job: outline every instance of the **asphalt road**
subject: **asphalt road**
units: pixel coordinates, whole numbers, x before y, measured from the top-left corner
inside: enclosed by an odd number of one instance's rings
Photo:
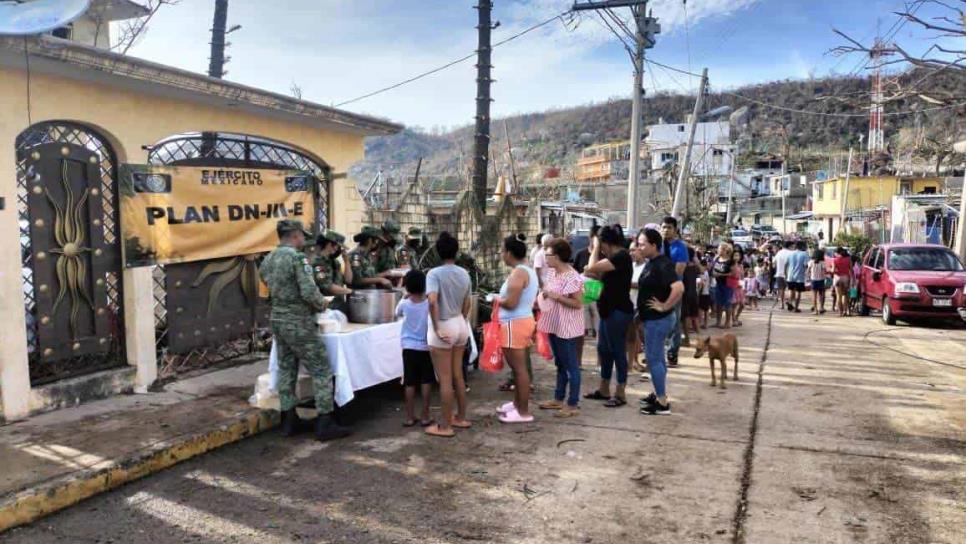
[[[38,544],[52,542],[158,544],[181,542],[337,543],[480,542],[520,543],[765,542],[965,542],[966,534],[966,335],[965,329],[886,327],[874,318],[843,318],[763,310],[747,313],[737,333],[741,343],[740,379],[725,390],[711,387],[707,360],[693,360],[689,347],[682,350],[682,366],[669,373],[672,417],[644,417],[633,408],[650,387],[633,375],[630,406],[612,410],[585,400],[580,418],[562,421],[543,414],[529,426],[503,426],[492,417],[492,409],[507,397],[495,390],[497,376],[475,376],[471,381],[471,413],[476,426],[450,440],[433,439],[402,426],[396,389],[388,387],[368,392],[349,413],[358,431],[350,440],[322,445],[306,438],[284,439],[272,433],[234,444],[0,536],[2,542]],[[548,398],[554,374],[548,364],[538,362],[538,399]],[[585,361],[585,391],[595,382],[591,358]]]

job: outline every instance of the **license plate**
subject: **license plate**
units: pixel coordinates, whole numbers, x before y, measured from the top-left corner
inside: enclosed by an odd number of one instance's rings
[[[933,306],[936,307],[951,307],[952,305],[952,299],[933,299]]]

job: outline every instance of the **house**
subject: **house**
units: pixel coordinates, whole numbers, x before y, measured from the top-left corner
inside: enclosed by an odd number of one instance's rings
[[[846,220],[856,224],[865,223],[876,226],[870,227],[883,232],[887,232],[893,195],[926,195],[942,193],[945,187],[945,181],[938,177],[868,176],[850,176],[848,182],[848,195],[845,195],[845,176],[813,182],[811,192],[815,219],[822,221],[826,233],[832,238],[842,227],[840,220],[844,212]]]
[[[144,9],[127,0],[94,0],[86,16],[45,36],[0,38],[0,194],[9,212],[0,213],[0,251],[9,258],[0,263],[0,307],[6,323],[0,330],[0,412],[7,421],[92,398],[128,391],[145,391],[157,378],[160,366],[173,359],[203,361],[239,356],[223,342],[181,353],[173,349],[168,335],[181,307],[208,293],[192,293],[181,279],[188,267],[202,265],[207,261],[124,269],[119,228],[119,169],[125,164],[184,165],[309,171],[316,214],[311,226],[314,230],[330,226],[350,233],[361,220],[364,207],[354,182],[345,175],[350,165],[363,158],[365,136],[390,134],[402,130],[398,124],[108,51],[112,22],[145,15]],[[52,243],[49,228],[56,210],[41,198],[45,183],[61,183],[60,176],[42,177],[31,165],[67,164],[68,157],[74,166],[61,175],[84,190],[86,208],[77,210],[88,247],[70,253],[84,271],[73,284],[87,304],[55,304],[52,295],[60,289],[54,264],[61,261],[33,247]],[[235,333],[240,338],[252,338],[255,315],[254,301],[245,316],[212,314],[211,331],[194,330],[200,341]],[[66,340],[55,335],[69,317],[72,331]]]
[[[697,122],[691,158],[691,171],[694,176],[730,176],[732,169],[734,147],[730,141],[730,125],[727,121]],[[671,164],[680,164],[685,156],[689,134],[689,124],[662,124],[648,125],[645,145],[650,157],[650,170],[654,172],[663,170]]]
[[[627,181],[629,173],[630,150],[631,148],[629,140],[591,145],[583,150],[577,162],[576,175],[576,181],[583,183],[601,183],[611,181]],[[644,161],[641,161],[642,169]]]

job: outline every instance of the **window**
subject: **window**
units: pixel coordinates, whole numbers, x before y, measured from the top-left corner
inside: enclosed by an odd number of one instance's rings
[[[912,181],[900,181],[900,195],[907,195],[912,193]]]
[[[823,200],[824,196],[824,183],[818,183],[816,184],[817,190],[817,198],[819,201]]]
[[[922,191],[921,190],[921,194],[935,194],[937,193],[936,188],[935,186],[930,186],[928,187],[924,187]]]
[[[837,189],[838,183],[839,182],[836,181],[832,182],[832,193],[831,197],[833,200],[837,198]]]
[[[723,156],[724,152],[723,150],[718,149],[714,149],[713,151],[713,155],[716,156]]]
[[[678,132],[684,132],[685,130],[685,126],[683,125],[678,125]]]
[[[70,40],[72,36],[72,25],[67,25],[65,26],[56,28],[50,32],[50,35],[57,38],[68,40]]]
[[[953,271],[962,271],[963,267],[958,258],[950,251],[944,248],[912,247],[889,250],[888,256],[890,269],[895,270]]]

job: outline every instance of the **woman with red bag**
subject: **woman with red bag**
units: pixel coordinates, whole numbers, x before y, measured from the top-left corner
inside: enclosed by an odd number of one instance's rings
[[[571,417],[579,414],[578,406],[581,381],[580,368],[576,352],[578,340],[584,335],[583,304],[583,281],[581,276],[569,263],[572,250],[568,242],[561,238],[551,241],[546,251],[548,269],[538,301],[541,311],[537,326],[540,332],[547,333],[557,370],[556,388],[553,400],[540,403],[539,408],[557,410],[554,417]]]
[[[527,249],[524,235],[520,234],[515,236],[509,236],[504,240],[502,257],[504,262],[512,271],[501,287],[499,295],[495,300],[499,305],[499,317],[501,329],[501,347],[514,376],[515,386],[515,400],[501,406],[497,409],[500,421],[507,423],[524,423],[534,421],[529,410],[530,378],[527,372],[527,349],[530,345],[536,328],[533,312],[533,306],[539,290],[539,285],[536,273],[527,263]]]

